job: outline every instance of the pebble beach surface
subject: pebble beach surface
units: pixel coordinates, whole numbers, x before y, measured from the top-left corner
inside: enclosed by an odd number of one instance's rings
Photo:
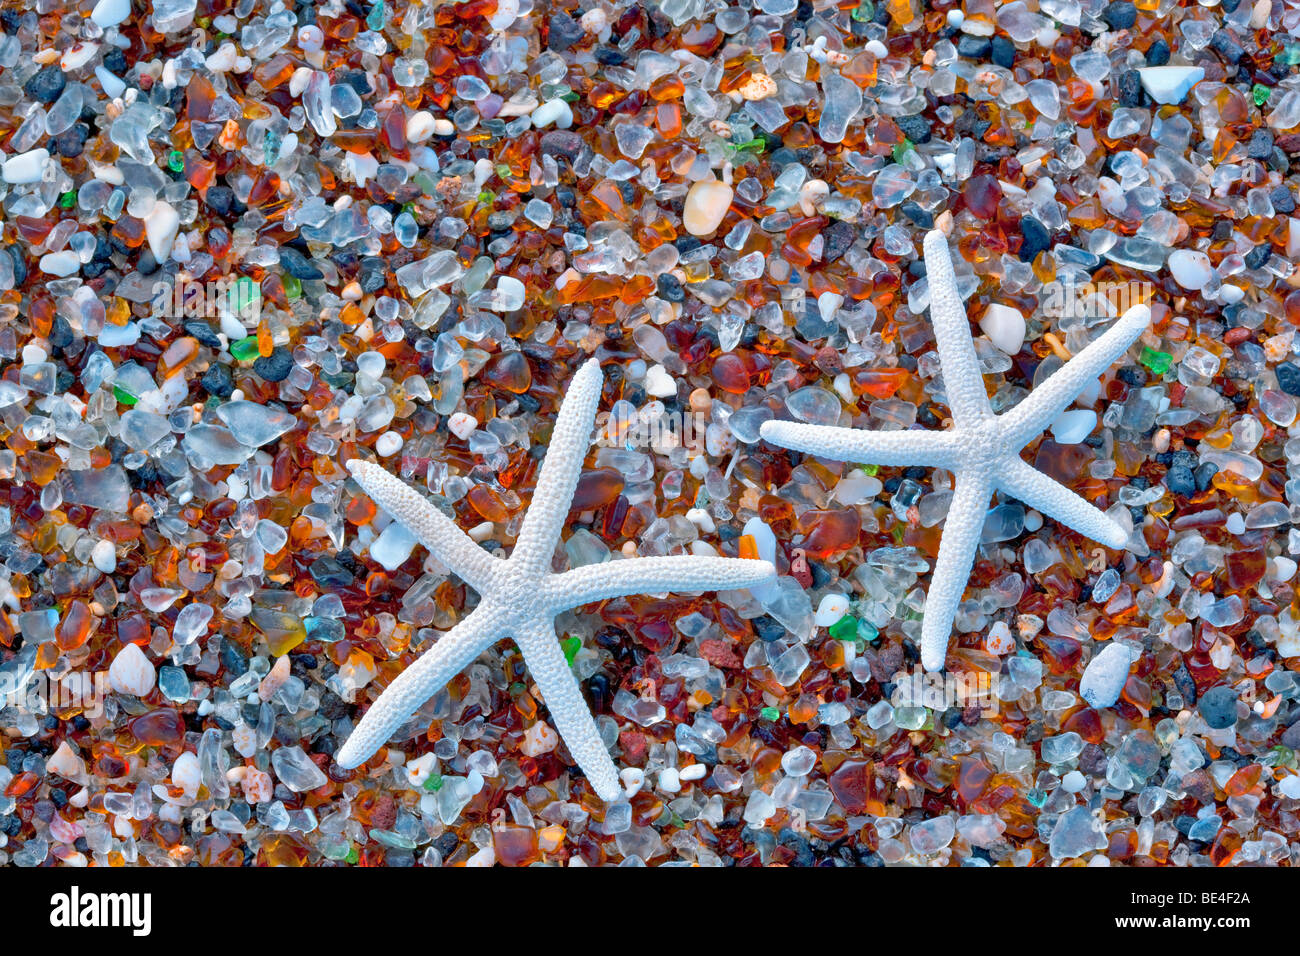
[[[79,866],[565,865],[1286,866],[1300,863],[1300,405],[1300,4],[1293,0],[643,0],[287,3],[282,0],[19,0],[0,9],[0,803],[0,865]],[[413,485],[486,552],[512,554],[570,381],[594,357],[602,384],[596,428],[550,570],[659,555],[766,559],[779,576],[747,590],[617,596],[559,613],[554,630],[624,791],[605,801],[575,763],[515,642],[503,638],[458,673],[361,765],[344,770],[336,756],[383,689],[477,607],[481,596],[371,500],[345,467],[360,458]],[[1007,413],[1136,304],[1151,310],[1146,331],[1020,455],[1132,533],[1122,549],[1101,546],[1001,492],[992,498],[941,673],[920,668],[921,619],[954,488],[951,470],[842,463],[764,442],[765,422],[936,432],[953,424],[931,319],[922,237],[946,234],[992,412]]]

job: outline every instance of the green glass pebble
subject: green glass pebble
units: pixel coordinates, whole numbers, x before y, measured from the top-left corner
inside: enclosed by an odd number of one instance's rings
[[[71,190],[61,195],[59,202],[60,207],[66,209],[70,209],[76,204],[77,198],[77,192]]]
[[[1154,350],[1148,346],[1144,346],[1140,361],[1153,375],[1163,375],[1171,366],[1173,357],[1170,353]]]
[[[561,640],[561,646],[568,664],[572,665],[576,656],[582,645],[581,639],[573,636]]]
[[[117,386],[113,386],[113,392],[118,402],[132,407],[138,401],[137,397],[130,394]]]
[[[434,772],[424,781],[423,788],[428,792],[437,792],[443,784],[443,780],[441,774]]]
[[[1253,99],[1256,106],[1261,106],[1270,98],[1271,89],[1261,84],[1255,84],[1252,91]]]
[[[859,620],[857,623],[857,636],[861,639],[867,642],[875,642],[879,637],[879,629],[867,620]]]
[[[259,348],[256,335],[252,335],[230,345],[230,351],[233,357],[240,361],[250,361],[259,357]]]
[[[847,614],[838,621],[830,626],[828,630],[831,637],[838,640],[852,640],[856,637],[858,629],[858,621],[851,615]]]
[[[300,280],[290,275],[283,275],[282,280],[287,298],[292,301],[301,297],[302,293],[302,288]]]
[[[763,707],[759,715],[764,719],[770,721],[774,721],[780,718],[780,712],[776,707]]]
[[[169,153],[168,162],[169,168],[174,172],[181,172],[184,167],[184,155],[182,151],[178,150],[174,150]]]

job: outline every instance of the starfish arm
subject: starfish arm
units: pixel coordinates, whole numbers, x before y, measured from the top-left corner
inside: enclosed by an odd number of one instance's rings
[[[760,427],[761,437],[772,444],[833,460],[888,466],[922,466],[952,468],[956,465],[959,446],[952,433],[947,431],[901,430],[869,430],[805,424],[787,421],[768,421]]]
[[[624,559],[580,567],[549,578],[547,589],[552,605],[557,611],[580,606],[600,600],[635,594],[687,591],[733,590],[751,587],[772,580],[777,572],[768,561],[702,556],[668,556]]]
[[[928,671],[937,671],[943,668],[956,611],[965,591],[980,540],[992,488],[992,484],[988,476],[963,472],[957,476],[956,486],[942,534],[939,552],[931,578],[922,620],[921,659],[923,668]]]
[[[476,590],[482,594],[490,581],[497,559],[480,547],[451,520],[411,486],[391,475],[380,466],[354,458],[346,464],[357,483],[375,502],[409,530],[430,552],[459,575]]]
[[[1074,401],[1076,397],[1127,351],[1147,327],[1150,319],[1150,309],[1143,304],[1131,308],[1113,325],[1060,368],[1015,407],[1000,417],[1016,447],[1022,447],[1049,427],[1052,421]]]
[[[615,766],[601,738],[594,719],[558,641],[553,624],[540,622],[515,635],[531,676],[538,686],[556,729],[598,795],[607,802],[614,802],[623,795]]]
[[[1123,549],[1129,536],[1122,527],[1084,499],[1017,457],[1000,469],[995,482],[1000,489],[1079,533],[1112,549]]]
[[[417,709],[496,640],[498,636],[493,614],[476,611],[445,634],[412,665],[395,678],[373,703],[335,758],[342,768],[351,769],[368,760]]]
[[[540,469],[532,498],[511,558],[549,570],[552,554],[569,510],[591,436],[595,413],[600,398],[603,378],[598,360],[593,358],[585,363],[573,378],[557,416],[545,458]]]
[[[931,319],[941,364],[945,392],[955,419],[961,421],[980,421],[992,415],[965,309],[957,289],[957,283],[946,236],[940,230],[933,230],[926,235],[923,242],[930,301]]]

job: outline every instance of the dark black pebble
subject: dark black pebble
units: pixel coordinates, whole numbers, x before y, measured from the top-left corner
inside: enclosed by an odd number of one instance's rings
[[[261,357],[253,362],[253,371],[265,381],[273,383],[283,381],[289,374],[292,369],[293,363],[290,352],[285,347],[276,347],[270,356]]]
[[[1020,221],[1020,229],[1022,240],[1018,258],[1026,262],[1032,262],[1040,252],[1047,250],[1051,244],[1051,236],[1046,227],[1033,217],[1025,216]]]
[[[576,20],[562,11],[555,14],[550,18],[549,27],[548,46],[552,51],[561,52],[566,50],[581,40],[586,32]]]
[[[301,281],[319,280],[324,277],[323,272],[309,259],[296,249],[289,246],[282,246],[279,251],[281,266],[293,277]]]
[[[1188,497],[1196,493],[1196,482],[1192,469],[1184,465],[1174,465],[1167,470],[1165,481],[1166,485],[1173,494]]]
[[[386,265],[383,259],[376,257],[367,257],[361,261],[361,270],[359,278],[359,283],[363,292],[368,294],[377,292],[386,286]]]
[[[1014,43],[1007,37],[1000,35],[995,35],[991,42],[990,56],[993,63],[998,66],[1009,70],[1014,66],[1016,51]]]
[[[670,273],[662,273],[657,280],[657,293],[660,298],[668,302],[680,302],[684,300],[685,293],[680,281]]]
[[[1276,213],[1283,214],[1288,214],[1294,211],[1296,207],[1295,198],[1286,184],[1279,184],[1270,192],[1269,197]]]
[[[230,213],[234,199],[234,192],[229,186],[213,185],[207,191],[204,197],[205,204],[216,214],[224,216]]]
[[[224,399],[229,397],[233,393],[235,385],[229,366],[214,362],[200,378],[200,384],[208,394]]]
[[[1267,129],[1256,129],[1247,144],[1247,155],[1252,158],[1266,160],[1271,156],[1274,146],[1274,137],[1271,131]]]
[[[187,334],[198,340],[201,344],[213,348],[219,349],[223,346],[221,340],[208,323],[201,320],[189,320],[184,323],[184,328]]]
[[[66,85],[66,78],[62,70],[56,62],[42,68],[29,79],[23,88],[23,92],[30,98],[47,105],[53,103],[63,91]]]
[[[823,258],[825,262],[833,262],[839,259],[852,245],[856,238],[857,233],[855,228],[849,223],[837,219],[822,233],[824,241]]]
[[[1142,100],[1142,89],[1140,79],[1140,75],[1137,70],[1129,70],[1120,74],[1118,81],[1117,99],[1120,106],[1128,108],[1135,108],[1140,107]]]
[[[911,142],[921,144],[929,142],[931,138],[930,124],[921,115],[910,115],[896,118],[895,122]]]
[[[1129,29],[1134,26],[1137,16],[1135,4],[1129,0],[1119,0],[1110,3],[1102,13],[1101,19],[1114,31]]]
[[[980,37],[967,34],[962,34],[959,38],[957,44],[958,56],[979,60],[987,59],[991,49],[991,40],[987,37]]]
[[[1283,362],[1278,365],[1275,370],[1279,386],[1284,392],[1293,395],[1300,395],[1300,366],[1290,362]]]

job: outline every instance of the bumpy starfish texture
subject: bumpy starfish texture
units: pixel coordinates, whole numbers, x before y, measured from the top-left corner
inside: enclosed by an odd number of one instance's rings
[[[940,670],[944,665],[952,624],[972,568],[992,493],[998,489],[1111,549],[1123,548],[1129,538],[1126,529],[1070,490],[1028,465],[1019,451],[1041,433],[1140,336],[1149,323],[1150,311],[1144,304],[1132,308],[1015,407],[996,416],[989,403],[969,325],[958,291],[946,237],[934,230],[924,240],[931,315],[953,427],[940,433],[913,430],[873,431],[781,421],[766,422],[761,428],[762,437],[773,444],[830,459],[886,466],[928,466],[952,471],[955,485],[926,602],[922,624],[921,659],[925,670]]]
[[[456,524],[412,488],[374,464],[354,459],[347,464],[354,478],[370,497],[482,596],[478,607],[392,682],[374,702],[336,757],[341,767],[354,768],[369,758],[423,703],[490,646],[503,638],[514,638],[542,694],[556,729],[599,796],[609,802],[621,795],[617,772],[560,646],[553,623],[557,613],[590,603],[631,594],[741,589],[773,579],[776,569],[767,561],[701,556],[680,556],[621,559],[552,574],[551,564],[571,503],[589,443],[602,383],[599,361],[591,359],[577,372],[559,412],[529,508],[509,560],[498,558],[479,547]]]

